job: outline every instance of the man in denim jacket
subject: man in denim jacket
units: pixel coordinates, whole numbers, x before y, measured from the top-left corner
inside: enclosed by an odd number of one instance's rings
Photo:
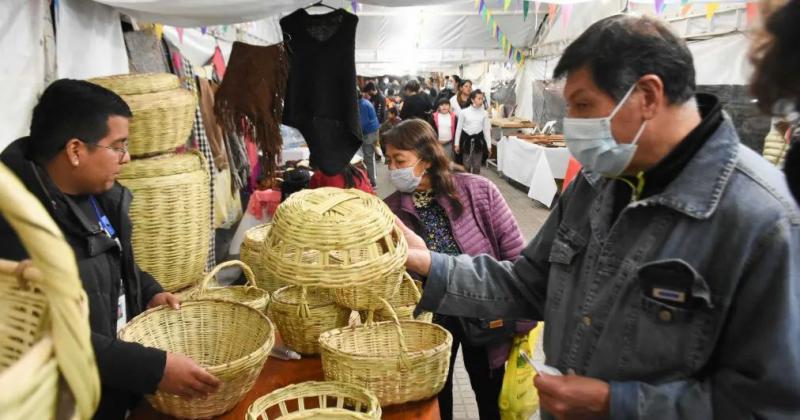
[[[545,320],[544,345],[547,363],[567,376],[538,375],[535,382],[544,411],[559,418],[680,419],[800,418],[800,211],[790,196],[782,174],[751,150],[741,145],[731,122],[714,96],[696,95],[692,57],[685,44],[655,19],[615,16],[597,22],[565,50],[553,76],[566,78],[564,93],[569,108],[564,128],[567,145],[585,169],[560,199],[543,227],[515,263],[499,262],[487,256],[445,256],[427,251],[419,238],[404,228],[410,247],[407,268],[429,277],[419,308],[441,314],[487,318],[514,317]]]

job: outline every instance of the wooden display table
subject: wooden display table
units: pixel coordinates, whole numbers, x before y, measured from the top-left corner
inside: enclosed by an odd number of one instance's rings
[[[532,128],[537,127],[535,123],[529,120],[525,120],[513,117],[515,118],[495,118],[491,119],[491,126],[503,129],[513,129]]]
[[[253,388],[240,403],[235,406],[232,410],[215,418],[222,420],[244,420],[247,409],[256,399],[273,391],[291,384],[307,381],[324,379],[321,364],[320,357],[309,357],[301,360],[287,361],[271,358],[267,360],[262,371]],[[386,407],[382,407],[383,413],[383,419],[396,420],[416,419],[425,420],[436,420],[440,419],[438,403],[436,397],[427,400]],[[173,419],[173,417],[156,412],[148,403],[144,402],[131,413],[129,420],[162,420]]]

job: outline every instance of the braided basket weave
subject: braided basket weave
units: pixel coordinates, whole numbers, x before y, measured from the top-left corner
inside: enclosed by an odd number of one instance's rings
[[[288,283],[272,277],[264,265],[264,261],[262,257],[262,251],[271,228],[271,224],[264,224],[252,228],[246,231],[240,252],[240,259],[253,269],[258,287],[271,293],[283,287],[288,285]]]
[[[407,252],[407,244],[402,234],[394,224],[395,217],[387,206],[376,196],[354,189],[320,188],[311,190],[303,190],[292,195],[278,207],[262,254],[263,264],[271,276],[299,286],[335,288],[362,286],[367,284],[376,289],[382,290],[396,286],[400,279],[390,275],[404,266]],[[395,282],[389,287],[380,287],[377,282]]]
[[[178,310],[163,306],[146,311],[129,322],[119,333],[119,339],[184,355],[191,358],[221,381],[218,390],[203,399],[189,399],[160,391],[145,397],[156,410],[179,418],[206,418],[222,414],[234,407],[253,386],[274,344],[275,336],[275,326],[262,312],[245,305],[229,301],[211,300],[185,301]]]
[[[336,305],[329,291],[324,289],[312,288],[308,289],[297,286],[286,286],[274,292],[268,310],[268,315],[276,324],[284,344],[299,353],[308,355],[319,354],[319,335],[325,331],[345,326],[349,321],[350,310]]]
[[[452,335],[439,325],[418,321],[399,321],[387,301],[386,308],[392,315],[394,320],[361,326],[351,326],[328,331],[320,335],[322,366],[326,380],[336,380],[366,387],[376,394],[382,406],[397,404],[429,398],[437,394],[443,388],[448,372],[452,341]]]
[[[139,73],[137,74],[123,74],[89,79],[88,81],[106,88],[113,91],[119,95],[134,95],[165,91],[180,88],[180,81],[178,77],[169,73]]]
[[[414,280],[406,273],[404,273],[404,279],[397,293],[387,300],[400,320],[417,320],[427,322],[432,322],[432,312],[424,312],[414,319],[413,313],[421,298],[422,284],[420,281]],[[379,308],[372,311],[361,311],[361,315],[365,318],[365,323],[393,320],[392,315],[385,308]]]
[[[321,382],[311,381],[288,386],[274,391],[256,400],[249,408],[246,416],[246,420],[299,419],[380,419],[382,412],[376,396],[365,388],[341,382]],[[311,405],[307,409],[306,404]]]
[[[137,159],[124,166],[118,181],[131,190],[134,196],[130,212],[133,223],[133,247],[137,262],[143,269],[153,275],[166,291],[176,291],[193,284],[204,275],[209,242],[210,194],[208,187],[208,174],[205,161],[201,154],[193,151],[185,154],[174,154],[145,159]]]
[[[213,299],[228,300],[245,304],[265,313],[269,300],[269,293],[257,287],[255,281],[255,276],[252,270],[244,262],[233,260],[218,264],[212,271],[208,273],[197,287],[184,294],[186,300]],[[222,270],[229,267],[240,267],[243,271],[247,282],[247,286],[225,286],[209,287],[212,279]]]
[[[57,411],[75,419],[88,419],[92,417],[100,398],[100,383],[90,339],[87,298],[82,286],[72,249],[63,238],[61,231],[42,205],[4,165],[0,164],[0,213],[17,234],[31,259],[20,263],[0,259],[0,419],[54,419]],[[71,397],[59,398],[59,393],[71,393]],[[66,387],[59,383],[59,377],[63,377]],[[59,400],[68,402],[59,407]]]

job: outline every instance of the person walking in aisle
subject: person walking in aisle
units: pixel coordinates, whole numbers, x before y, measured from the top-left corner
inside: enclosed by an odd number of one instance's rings
[[[367,169],[369,180],[374,189],[377,185],[375,175],[375,146],[378,136],[378,131],[380,124],[376,114],[375,109],[372,104],[367,98],[368,94],[365,93],[359,100],[360,121],[363,135],[363,141],[361,149],[363,154],[363,160]]]
[[[437,105],[437,111],[433,115],[433,120],[438,136],[438,140],[444,149],[446,154],[450,160],[454,160],[453,141],[455,137],[457,123],[455,114],[450,111],[450,102],[446,99],[440,99]]]
[[[460,79],[457,84],[457,93],[450,98],[451,109],[458,117],[462,110],[467,108],[471,105],[472,81],[465,79]]]
[[[429,114],[432,108],[432,105],[427,95],[420,91],[420,85],[418,81],[413,79],[406,83],[404,90],[405,97],[403,103],[400,113],[401,120],[407,120],[413,118],[418,118],[428,122]]]
[[[479,89],[472,92],[469,97],[471,104],[468,108],[464,109],[457,115],[458,119],[455,135],[454,148],[455,153],[461,156],[462,164],[469,173],[480,174],[481,167],[489,155],[489,147],[491,136],[491,126],[488,113],[484,108],[484,93]]]
[[[495,185],[488,179],[470,174],[453,172],[451,163],[430,125],[420,120],[403,121],[384,135],[387,151],[390,179],[398,191],[386,198],[386,203],[401,221],[423,237],[428,249],[450,255],[465,253],[473,256],[487,254],[501,260],[513,261],[517,259],[523,246],[523,238],[516,221],[503,197]],[[446,328],[453,336],[449,373],[444,387],[438,396],[441,417],[445,420],[453,419],[453,368],[459,347],[461,346],[465,365],[477,402],[481,420],[499,420],[498,400],[504,374],[504,368],[513,335],[527,332],[536,324],[529,321],[518,321],[489,345],[474,345],[470,343],[471,336],[464,327],[465,319],[434,314],[434,322]],[[471,294],[467,288],[464,293]]]
[[[377,117],[379,122],[384,122],[386,115],[387,104],[386,99],[376,87],[374,82],[368,82],[364,87],[364,91],[368,96],[368,98],[373,105]]]

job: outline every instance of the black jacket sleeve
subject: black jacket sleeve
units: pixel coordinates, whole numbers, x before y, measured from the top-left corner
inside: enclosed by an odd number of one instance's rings
[[[92,332],[91,338],[96,357],[101,383],[105,386],[113,388],[127,390],[139,394],[151,394],[155,392],[164,372],[166,361],[166,352],[158,349],[146,347],[140,344],[127,342],[115,338]]]
[[[138,274],[141,284],[142,301],[143,309],[144,310],[155,295],[159,293],[163,292],[163,288],[148,272],[141,270],[137,264],[134,264],[134,268]]]

